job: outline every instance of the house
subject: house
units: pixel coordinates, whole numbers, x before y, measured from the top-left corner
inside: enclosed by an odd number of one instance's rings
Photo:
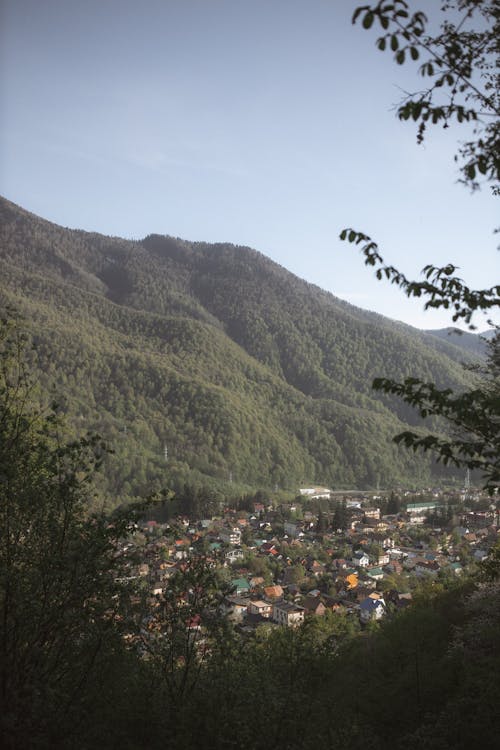
[[[380,598],[376,599],[369,596],[360,603],[360,619],[362,623],[366,623],[370,621],[378,621],[386,614],[386,607],[384,599]]]
[[[269,618],[272,613],[272,605],[268,602],[261,600],[254,600],[249,602],[247,608],[248,614],[253,615],[259,615],[264,618]]]
[[[355,573],[349,573],[349,571],[345,577],[345,582],[347,590],[349,590],[353,589],[357,587],[359,582],[358,575]]]
[[[409,523],[413,525],[416,524],[423,524],[426,516],[434,512],[439,508],[439,504],[436,502],[421,502],[417,503],[408,503],[406,507],[406,511],[409,517]]]
[[[305,526],[303,521],[284,521],[284,533],[294,539],[298,538],[304,535]]]
[[[241,549],[233,549],[226,553],[225,557],[227,561],[231,563],[232,562],[236,561],[236,560],[244,558],[244,551]]]
[[[225,543],[233,546],[240,545],[241,541],[241,530],[237,527],[223,527],[220,531],[219,535],[221,540]]]
[[[298,625],[304,621],[305,609],[301,606],[281,600],[273,604],[272,615],[273,621],[281,625],[289,627]]]
[[[249,592],[250,590],[250,584],[246,578],[236,578],[231,581],[231,585],[236,595]]]
[[[371,567],[373,568],[368,568],[367,567],[366,572],[369,577],[374,580],[382,580],[384,577],[384,571],[379,567]]]
[[[330,492],[331,492],[328,488],[320,487],[313,487],[309,488],[303,488],[299,489],[300,495],[312,498],[322,499],[320,498],[330,499]]]
[[[351,560],[353,565],[360,567],[367,567],[369,563],[369,556],[365,552],[361,551],[356,551],[353,556]]]
[[[259,544],[260,550],[263,554],[274,556],[278,553],[275,543],[271,542],[262,542],[262,544]]]
[[[357,573],[351,570],[347,570],[338,574],[335,578],[335,585],[338,592],[346,592],[356,588],[358,586],[359,580]]]
[[[284,593],[283,588],[279,585],[269,586],[264,588],[264,594],[267,599],[278,599],[282,597]]]
[[[324,615],[327,609],[321,598],[319,596],[307,595],[302,603],[306,614],[310,614],[318,616]]]
[[[440,569],[440,565],[436,561],[418,560],[415,564],[415,573],[420,576],[425,575],[437,575]]]
[[[223,615],[227,615],[230,620],[234,622],[241,622],[246,617],[248,604],[248,600],[238,596],[229,595],[225,597],[220,608]]]

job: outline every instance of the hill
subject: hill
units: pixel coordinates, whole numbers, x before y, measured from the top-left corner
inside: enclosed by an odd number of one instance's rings
[[[449,328],[429,330],[425,332],[431,335],[437,337],[454,345],[475,356],[485,358],[487,351],[487,343],[493,336],[495,332],[494,329],[489,329],[481,333],[473,333],[450,327]]]
[[[451,343],[352,306],[303,281],[253,249],[225,244],[194,243],[153,234],[138,242],[58,227],[2,199],[0,205],[0,293],[2,303],[16,306],[28,323],[34,346],[34,361],[44,399],[56,397],[72,431],[97,430],[116,450],[103,472],[102,486],[112,503],[157,489],[173,479],[199,481],[224,492],[240,487],[279,487],[295,490],[300,483],[319,482],[339,487],[371,487],[424,482],[437,473],[427,458],[413,456],[391,444],[391,436],[416,420],[410,408],[370,389],[375,376],[400,378],[411,375],[460,389],[472,377],[460,365],[465,353]]]

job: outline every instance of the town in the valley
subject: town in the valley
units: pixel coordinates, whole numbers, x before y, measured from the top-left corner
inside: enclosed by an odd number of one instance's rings
[[[135,583],[147,605],[142,632],[163,630],[165,622],[165,608],[172,605],[172,585],[175,580],[174,608],[184,607],[186,629],[203,640],[206,611],[233,624],[238,632],[251,634],[262,628],[298,627],[314,618],[338,620],[339,615],[358,630],[376,627],[378,622],[411,605],[413,598],[422,586],[449,587],[461,577],[473,573],[487,557],[500,535],[498,500],[468,487],[462,490],[397,491],[380,493],[358,492],[333,492],[323,487],[303,487],[291,502],[272,502],[263,491],[238,503],[238,507],[227,506],[211,516],[196,518],[180,514],[164,522],[151,516],[134,525],[122,549],[133,556],[124,576]],[[210,571],[211,595],[206,597],[206,580],[197,586],[193,571]]]

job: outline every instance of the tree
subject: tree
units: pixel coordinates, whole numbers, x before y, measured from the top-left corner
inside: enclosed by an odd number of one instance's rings
[[[155,596],[156,601],[142,623],[140,638],[142,648],[166,693],[167,701],[165,709],[171,739],[181,743],[180,738],[188,735],[193,718],[191,712],[194,701],[202,699],[198,694],[209,679],[206,675],[213,663],[223,663],[232,652],[234,632],[228,618],[223,616],[219,606],[230,587],[221,582],[219,573],[212,558],[201,555],[186,560],[181,563],[161,594]]]
[[[500,47],[500,12],[497,0],[448,0],[441,5],[444,16],[439,33],[433,36],[427,32],[428,20],[422,11],[411,12],[407,0],[380,1],[375,5],[360,6],[354,11],[353,24],[360,18],[363,28],[369,29],[378,21],[384,33],[377,39],[377,47],[382,51],[390,49],[399,65],[408,60],[421,61],[420,72],[427,84],[423,91],[407,95],[397,109],[399,119],[415,121],[418,125],[417,142],[423,142],[429,125],[441,124],[446,128],[453,117],[460,123],[473,123],[472,138],[461,145],[455,158],[460,163],[461,181],[474,190],[483,182],[490,182],[494,195],[500,195],[500,74],[496,63]],[[487,366],[477,387],[458,394],[412,377],[401,383],[380,377],[372,383],[375,389],[398,396],[418,410],[423,418],[434,416],[442,417],[452,428],[451,437],[407,431],[395,436],[394,441],[416,450],[432,451],[442,463],[481,470],[488,492],[498,491],[500,483],[500,341],[498,333],[490,345]],[[472,290],[456,274],[457,267],[451,263],[441,268],[430,264],[423,268],[423,280],[410,280],[397,268],[385,264],[376,243],[367,234],[348,228],[341,231],[340,238],[360,246],[367,265],[376,267],[376,276],[399,286],[408,296],[426,298],[425,309],[442,308],[452,311],[452,321],[464,321],[473,330],[472,317],[477,310],[487,311],[500,307],[500,284],[481,290]]]
[[[59,438],[60,424],[53,409],[45,413],[32,406],[33,388],[24,356],[26,339],[15,316],[9,311],[0,322],[0,736],[4,747],[54,747],[75,732],[95,696],[105,654],[120,646],[119,622],[124,622],[127,589],[116,581],[122,564],[118,555],[118,540],[125,534],[132,516],[116,514],[112,524],[103,514],[87,512],[92,496],[92,477],[102,458],[104,447],[98,437],[90,437],[64,445]]]

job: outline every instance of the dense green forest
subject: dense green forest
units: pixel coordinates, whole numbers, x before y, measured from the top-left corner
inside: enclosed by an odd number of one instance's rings
[[[259,486],[295,490],[300,483],[322,482],[337,487],[366,488],[404,483],[421,484],[444,473],[424,457],[412,455],[390,443],[392,435],[417,421],[412,409],[396,399],[371,391],[374,376],[404,377],[410,375],[458,389],[471,382],[471,375],[462,368],[463,348],[354,307],[301,280],[252,249],[227,245],[209,245],[153,235],[139,242],[65,229],[38,218],[3,199],[0,205],[0,301],[20,311],[33,344],[31,365],[38,372],[39,398],[45,403],[57,401],[71,435],[90,429],[104,436],[115,452],[108,457],[99,488],[111,505],[156,491],[172,478],[199,482],[224,492]]]

